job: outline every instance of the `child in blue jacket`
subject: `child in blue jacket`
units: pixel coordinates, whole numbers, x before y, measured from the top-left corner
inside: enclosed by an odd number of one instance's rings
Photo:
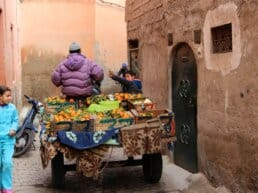
[[[11,91],[9,87],[4,86],[0,86],[0,188],[1,192],[0,193],[13,193],[12,190],[12,174],[13,166],[12,157],[14,152],[15,136],[16,131],[18,128],[18,113],[16,109],[15,105],[10,103],[12,99]]]
[[[111,71],[109,71],[109,77],[118,82],[122,85],[123,92],[126,93],[133,93],[135,94],[142,93],[142,84],[141,80],[137,79],[135,79],[136,73],[130,70],[125,73],[125,78],[120,77],[116,75]]]

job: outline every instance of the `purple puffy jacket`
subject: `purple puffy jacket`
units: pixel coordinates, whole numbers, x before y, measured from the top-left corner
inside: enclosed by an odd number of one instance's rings
[[[72,53],[62,62],[59,64],[55,70],[52,75],[52,81],[57,87],[62,86],[62,93],[67,96],[75,97],[76,96],[83,96],[87,97],[92,95],[92,91],[93,87],[92,84],[92,80],[98,81],[102,81],[104,76],[103,69],[101,68],[95,63],[84,56],[80,54],[76,53]]]

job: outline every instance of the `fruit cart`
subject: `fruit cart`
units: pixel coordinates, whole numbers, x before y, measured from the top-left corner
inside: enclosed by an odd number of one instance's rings
[[[45,113],[42,118],[42,127],[40,136],[41,146],[41,158],[44,169],[51,161],[52,177],[52,183],[55,188],[63,188],[65,181],[65,172],[74,170],[87,177],[98,178],[102,170],[107,167],[118,167],[143,165],[143,175],[146,182],[155,183],[160,180],[162,173],[162,154],[166,148],[167,144],[173,142],[175,138],[174,116],[172,112],[168,110],[156,109],[156,105],[149,99],[140,95],[134,95],[123,93],[119,93],[112,95],[100,95],[88,98],[84,101],[77,101],[73,100],[67,101],[58,97],[50,97],[46,99]],[[107,156],[113,148],[123,148],[123,152],[129,159],[116,161],[106,160]],[[75,160],[76,164],[65,164],[64,158],[71,160]]]

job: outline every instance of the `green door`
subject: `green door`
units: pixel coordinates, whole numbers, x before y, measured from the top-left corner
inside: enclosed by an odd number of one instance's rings
[[[175,112],[176,134],[177,138],[177,142],[175,142],[174,160],[176,164],[192,172],[198,172],[197,155],[197,70],[195,58],[192,50],[186,43],[181,43],[175,49],[172,72],[172,97],[173,111]]]

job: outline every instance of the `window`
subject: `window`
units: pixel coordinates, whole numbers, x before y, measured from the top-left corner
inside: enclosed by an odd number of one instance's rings
[[[196,44],[200,44],[201,42],[201,32],[203,31],[199,30],[194,30],[194,43]]]
[[[172,46],[173,44],[173,34],[171,33],[169,33],[167,34],[168,46]]]
[[[220,26],[212,28],[211,27],[212,41],[213,52],[214,54],[221,53],[232,52],[232,27],[231,23],[229,24],[227,24]]]
[[[138,49],[139,43],[140,42],[136,39],[132,40],[129,40],[128,43],[129,49]]]
[[[141,67],[138,61],[138,55],[139,43],[138,39],[133,39],[135,40],[129,40],[128,43],[129,51],[129,55],[130,69],[134,71],[137,75],[138,76],[140,75],[141,71]]]

